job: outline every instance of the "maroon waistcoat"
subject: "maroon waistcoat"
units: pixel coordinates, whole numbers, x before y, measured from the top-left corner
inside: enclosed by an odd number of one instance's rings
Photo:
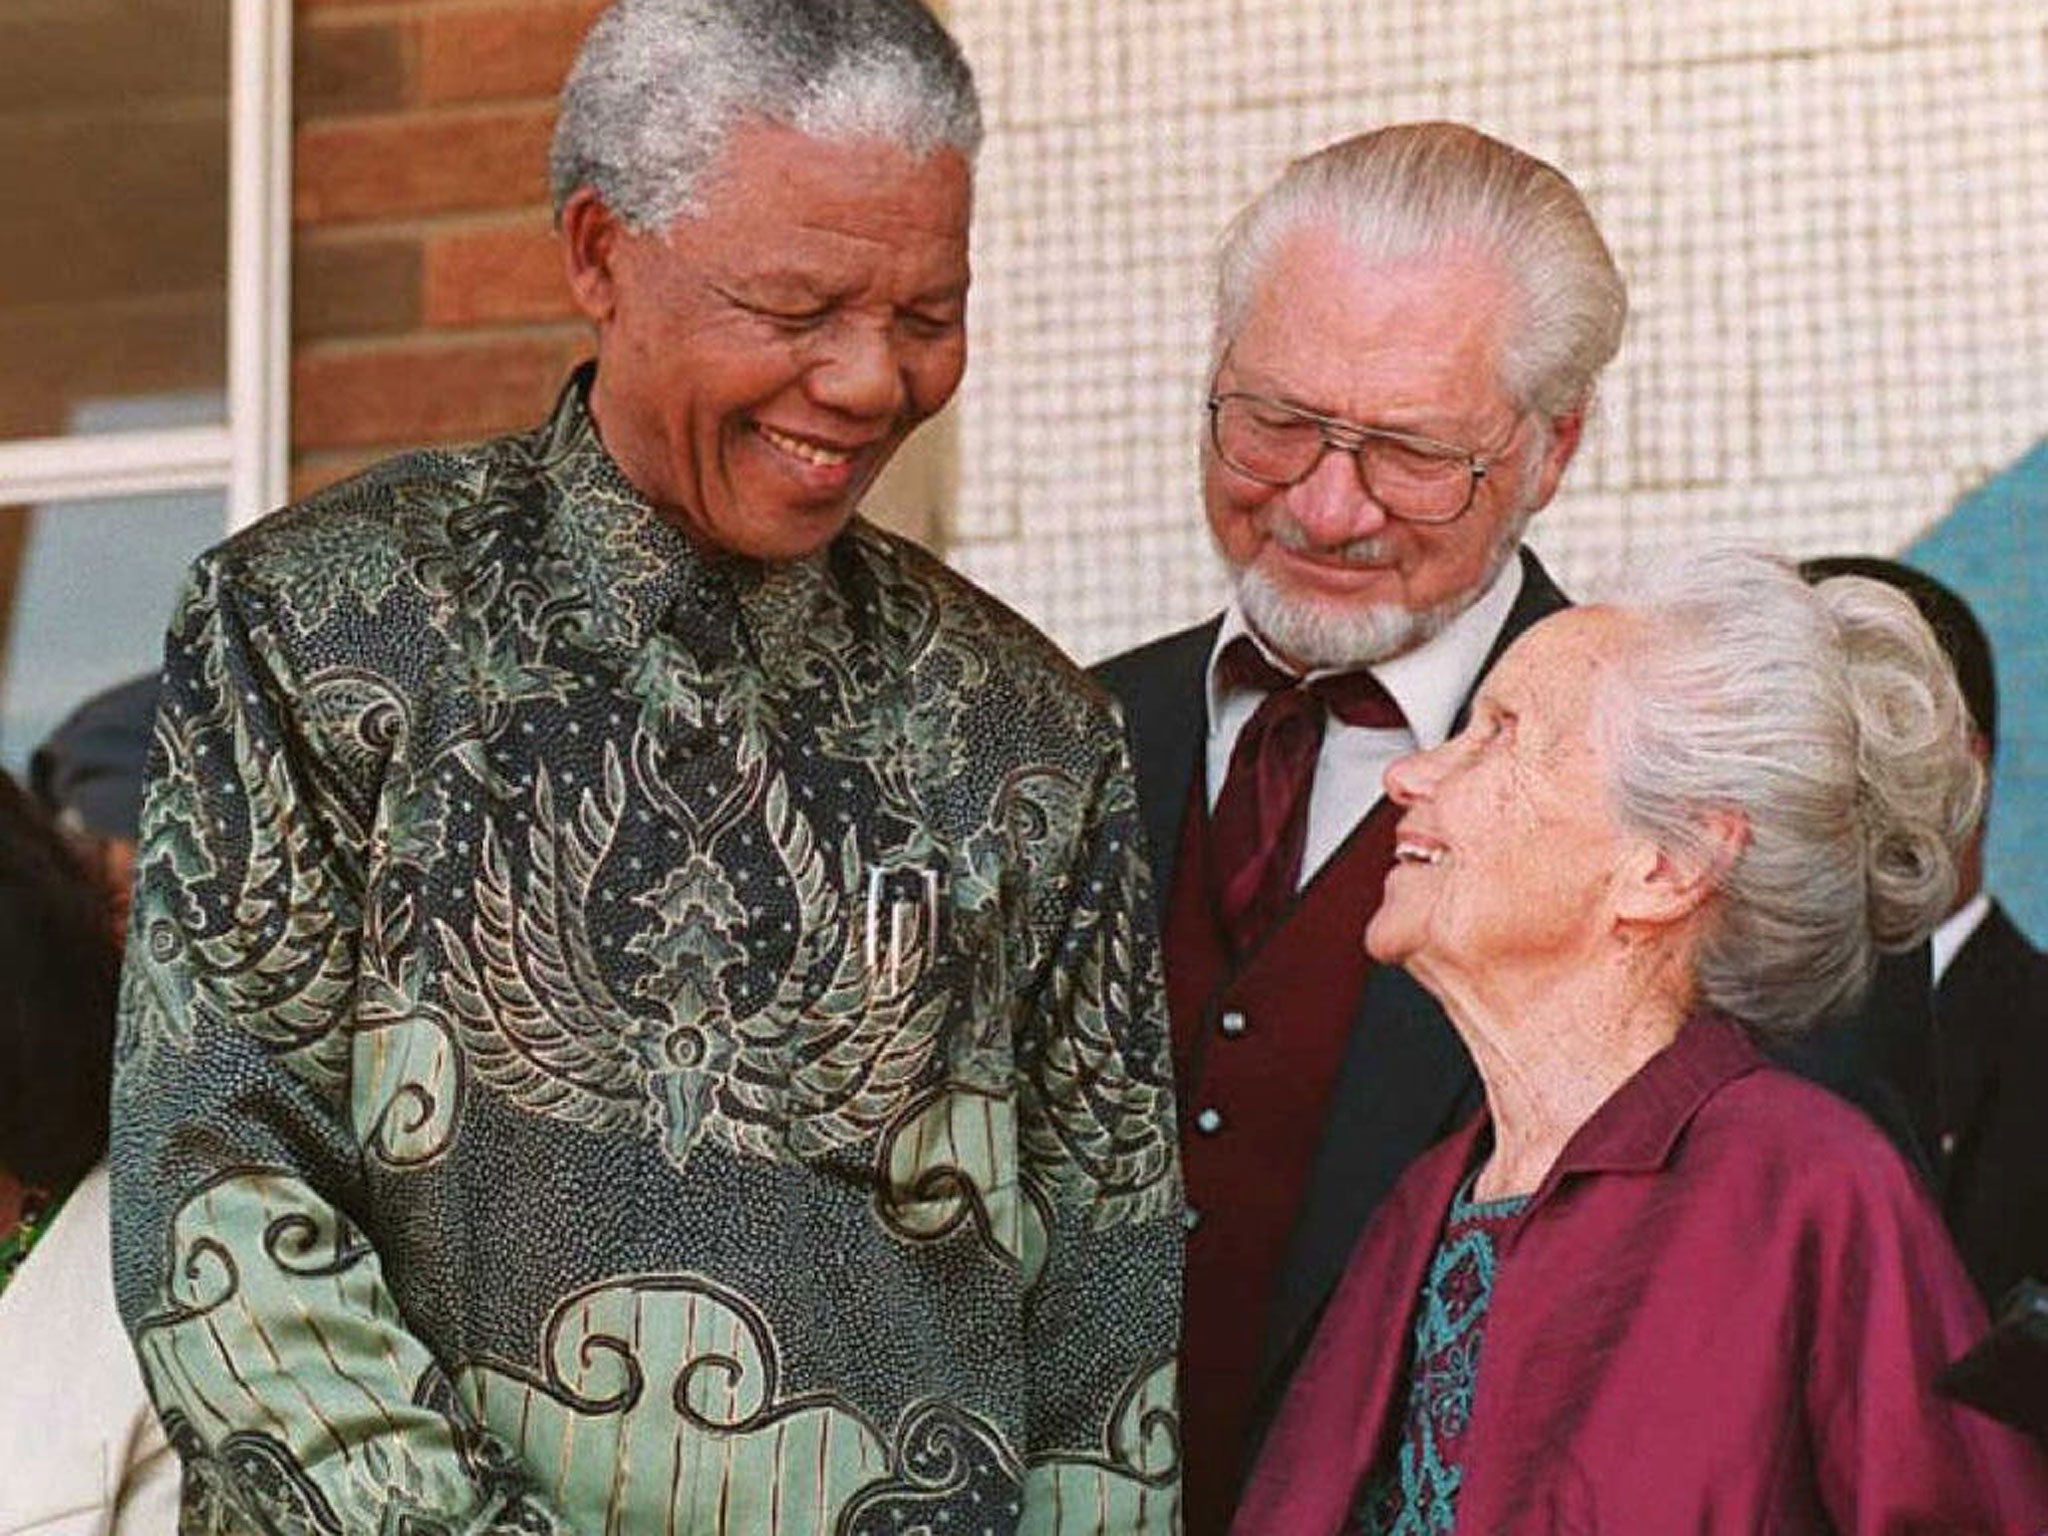
[[[1397,807],[1384,799],[1322,867],[1244,960],[1235,964],[1210,898],[1207,794],[1198,771],[1186,810],[1166,921],[1165,954],[1189,1221],[1181,1376],[1184,1506],[1187,1536],[1221,1536],[1241,1480],[1269,1304],[1311,1171],[1330,1097],[1371,965],[1362,941],[1391,864]]]

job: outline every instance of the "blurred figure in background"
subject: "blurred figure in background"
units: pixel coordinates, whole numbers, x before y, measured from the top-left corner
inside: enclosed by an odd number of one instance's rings
[[[2048,1159],[2037,1121],[2048,1101],[2048,961],[1984,887],[1984,853],[1989,803],[1961,860],[1955,904],[1931,939],[1935,1028],[1900,1060],[1903,1093],[1923,1117],[1946,1219],[1977,1285],[1993,1308],[2022,1277],[2048,1278]],[[1929,575],[1890,560],[1857,555],[1811,559],[1801,566],[1809,581],[1846,573],[1883,581],[1912,599],[1952,662],[1971,720],[1971,747],[1989,773],[1996,751],[1997,703],[1994,660],[1987,635],[1964,599]]]
[[[118,947],[107,928],[101,890],[33,799],[0,774],[0,971],[8,980],[0,1001],[0,1536],[33,1531],[41,1536],[140,1535],[176,1530],[179,1473],[149,1402],[115,1307],[111,1284],[106,1149]]]
[[[28,786],[71,841],[82,861],[97,875],[112,900],[112,925],[118,942],[125,934],[134,876],[143,771],[159,690],[159,676],[154,671],[123,682],[92,696],[75,708],[32,755]]]

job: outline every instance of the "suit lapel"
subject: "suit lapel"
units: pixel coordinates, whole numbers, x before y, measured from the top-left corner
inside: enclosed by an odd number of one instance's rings
[[[1979,926],[1954,957],[1935,993],[1936,1080],[1943,1126],[1975,1125],[1986,1119],[1984,1101],[1998,1077],[2002,1022],[2015,1019],[2029,992],[2028,968],[2033,962],[2031,947],[1995,901]],[[1966,1146],[1947,1170],[1952,1184],[1975,1148]],[[2037,1022],[2021,1020],[2027,1028]]]
[[[1208,730],[1206,671],[1220,623],[1220,617],[1097,666],[1095,676],[1117,696],[1124,713],[1157,900],[1163,913],[1179,847],[1182,816],[1205,755]]]
[[[1454,719],[1452,730],[1453,735],[1465,725],[1477,687],[1505,652],[1521,634],[1541,619],[1570,606],[1570,601],[1556,585],[1533,553],[1525,548],[1520,553],[1523,577],[1521,589]]]

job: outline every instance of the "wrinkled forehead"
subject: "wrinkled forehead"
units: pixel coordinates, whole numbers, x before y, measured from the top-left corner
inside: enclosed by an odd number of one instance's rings
[[[905,301],[965,293],[969,279],[970,170],[957,152],[941,149],[920,157],[884,140],[822,140],[785,126],[756,122],[734,136],[699,192],[696,206],[676,216],[650,238],[649,268],[661,283],[787,282],[834,294],[873,289]]]
[[[1590,605],[1567,609],[1540,620],[1513,643],[1482,684],[1480,696],[1557,737],[1577,736],[1592,741],[1622,703],[1632,657],[1652,638],[1641,616],[1615,607]]]
[[[1447,395],[1468,403],[1474,395],[1497,393],[1512,296],[1504,271],[1493,257],[1462,247],[1428,255],[1377,257],[1363,253],[1332,226],[1314,224],[1295,229],[1283,239],[1258,277],[1235,333],[1225,340],[1218,360],[1263,376],[1274,376],[1319,399],[1393,388],[1408,396]]]
[[[966,156],[952,146],[915,147],[875,134],[823,135],[771,120],[750,117],[732,127],[701,182],[698,209],[679,216],[676,227],[694,222],[773,221],[796,227],[846,225],[907,234],[965,239],[972,206],[973,170]]]

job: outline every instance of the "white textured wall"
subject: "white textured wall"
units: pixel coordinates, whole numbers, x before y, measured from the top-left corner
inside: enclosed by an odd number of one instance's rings
[[[1594,581],[1629,552],[1710,535],[1759,539],[1793,552],[1897,549],[2048,429],[2048,11],[2036,0],[1384,0],[953,0],[948,13],[981,78],[990,118],[976,221],[975,355],[960,405],[960,485],[950,555],[1088,660],[1212,610],[1222,587],[1202,525],[1195,480],[1212,241],[1226,218],[1294,153],[1379,122],[1421,117],[1462,118],[1553,160],[1587,192],[1629,281],[1634,313],[1588,443],[1533,540],[1569,587]]]

